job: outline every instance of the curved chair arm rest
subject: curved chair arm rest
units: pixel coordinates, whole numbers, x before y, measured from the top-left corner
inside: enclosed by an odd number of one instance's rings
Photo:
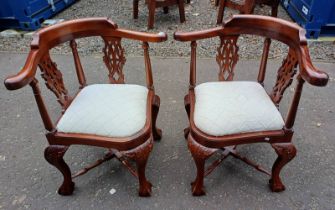
[[[217,27],[215,28],[198,31],[190,32],[180,32],[178,31],[174,33],[174,38],[175,40],[184,42],[189,41],[193,41],[210,38],[215,37],[220,35],[220,32],[224,29],[221,27]]]
[[[115,35],[120,37],[122,38],[126,38],[140,41],[147,42],[163,42],[167,40],[167,35],[165,32],[153,33],[141,32],[124,29],[116,29],[115,32],[116,33]]]
[[[19,73],[15,74],[17,75],[7,77],[4,82],[5,85],[8,90],[14,90],[19,89],[23,87],[28,84],[34,79],[38,64],[39,59],[38,56],[38,50],[31,50],[27,58],[26,62],[24,66]]]
[[[301,46],[300,47],[299,66],[301,75],[303,79],[312,85],[317,86],[326,86],[328,82],[329,77],[328,74],[320,70],[313,66],[309,53],[308,47],[305,45]]]

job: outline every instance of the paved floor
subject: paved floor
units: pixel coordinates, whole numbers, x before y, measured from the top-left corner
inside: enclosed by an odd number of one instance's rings
[[[170,59],[152,58],[154,75],[157,92],[161,97],[161,109],[157,123],[163,130],[163,140],[156,142],[147,167],[147,174],[154,186],[151,198],[138,198],[137,193],[137,181],[116,161],[111,161],[75,180],[76,188],[73,196],[65,197],[57,195],[56,190],[61,181],[61,175],[43,159],[43,151],[47,144],[36,105],[29,87],[13,92],[6,91],[3,85],[0,85],[0,193],[0,209],[174,209],[335,209],[335,113],[334,84],[335,70],[335,63],[315,63],[319,68],[329,72],[332,79],[326,88],[318,88],[306,85],[302,98],[296,123],[294,141],[298,150],[298,155],[283,171],[282,176],[287,188],[283,193],[271,193],[267,185],[268,178],[237,160],[229,158],[213,173],[205,179],[207,195],[202,197],[191,197],[190,182],[195,178],[195,166],[187,149],[182,130],[187,124],[187,118],[183,106],[183,97],[187,90],[188,72],[188,58]],[[75,171],[103,155],[105,150],[83,146],[73,146],[65,156],[71,168]],[[276,156],[269,145],[261,144],[240,147],[240,152],[265,165],[270,168]],[[92,83],[106,81],[106,74],[101,57],[94,56],[82,58],[88,81]],[[0,54],[0,78],[1,82],[8,75],[16,73],[24,63],[25,54]],[[72,92],[78,88],[73,68],[73,63],[70,56],[54,56],[66,79],[68,89]],[[142,58],[128,58],[125,69],[129,83],[143,83],[144,78],[142,62]],[[256,79],[258,61],[241,61],[236,68],[237,79]],[[215,78],[217,67],[214,60],[200,58],[198,65],[200,82]],[[43,88],[50,111],[55,118],[59,112],[59,108],[53,96]],[[266,88],[270,88],[274,81],[275,69],[282,61],[270,61]],[[284,113],[288,106],[288,101],[285,97],[281,109]],[[112,189],[117,191],[113,194],[108,193]],[[292,88],[287,92],[292,95]]]

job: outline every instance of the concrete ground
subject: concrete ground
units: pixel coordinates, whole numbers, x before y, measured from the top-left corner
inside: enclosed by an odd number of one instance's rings
[[[147,167],[147,176],[153,184],[153,192],[151,198],[141,198],[137,196],[137,180],[128,173],[117,160],[113,160],[76,179],[76,187],[73,195],[66,197],[58,195],[56,191],[62,180],[60,173],[43,159],[43,151],[47,145],[41,120],[31,91],[29,87],[16,91],[10,92],[0,85],[0,204],[0,209],[176,209],[335,209],[335,113],[335,82],[335,63],[316,63],[317,67],[329,73],[331,80],[326,88],[319,88],[306,85],[303,93],[295,128],[294,143],[298,150],[298,156],[282,170],[282,177],[287,189],[281,193],[271,193],[268,187],[268,177],[256,171],[238,160],[229,158],[209,176],[204,180],[208,195],[200,197],[192,197],[189,184],[195,177],[195,166],[183,137],[183,128],[187,126],[187,117],[183,107],[183,97],[187,91],[189,58],[152,58],[156,91],[161,98],[161,108],[158,119],[158,126],[163,129],[163,137],[160,142],[156,142]],[[74,172],[103,155],[106,150],[85,146],[72,146],[64,157]],[[82,57],[82,61],[89,83],[107,82],[107,74],[100,55]],[[276,156],[270,146],[265,144],[254,144],[239,147],[241,153],[270,168]],[[6,76],[16,73],[24,63],[27,54],[7,54],[0,54],[0,80],[3,81]],[[71,56],[55,55],[54,57],[63,72],[68,89],[73,93],[78,87]],[[144,83],[144,74],[142,58],[129,57],[125,66],[126,80],[130,83]],[[217,66],[214,59],[198,59],[199,82],[215,80],[217,72]],[[236,70],[237,80],[255,80],[259,61],[242,61],[238,65]],[[53,95],[45,89],[42,79],[40,80],[49,110],[54,118],[59,114],[59,107]],[[282,61],[272,60],[269,64],[266,88],[270,90],[274,83],[275,71]],[[280,111],[285,115],[289,102],[288,97],[284,98]],[[287,90],[288,96],[292,95],[293,86]],[[114,194],[109,193],[111,189],[117,190]]]

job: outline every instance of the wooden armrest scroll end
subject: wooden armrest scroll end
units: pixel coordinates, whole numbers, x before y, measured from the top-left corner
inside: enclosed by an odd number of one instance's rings
[[[328,74],[324,72],[319,70],[313,66],[311,65],[309,65],[305,67],[301,67],[301,74],[302,78],[310,84],[316,86],[326,86],[328,82],[329,78]]]
[[[16,90],[21,88],[28,84],[34,79],[38,63],[37,55],[37,51],[31,51],[28,56],[27,60],[24,66],[21,71],[17,74],[16,75],[7,77],[4,82],[5,87],[9,90]]]
[[[302,48],[301,46],[301,58],[299,66],[300,66],[300,70],[302,78],[306,81],[312,85],[317,86],[326,86],[328,82],[329,78],[328,74],[320,70],[313,66],[312,62],[310,58],[309,52],[307,46],[303,46]]]

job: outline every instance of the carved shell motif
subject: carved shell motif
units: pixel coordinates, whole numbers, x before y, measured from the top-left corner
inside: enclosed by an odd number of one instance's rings
[[[104,56],[103,58],[104,62],[107,67],[109,71],[109,77],[110,83],[117,84],[122,84],[126,81],[124,81],[123,67],[126,61],[126,59],[124,55],[124,50],[121,45],[121,40],[120,38],[112,37],[103,37],[105,43],[105,47],[103,49]]]
[[[293,49],[290,48],[287,57],[284,59],[282,64],[278,71],[278,73],[276,83],[274,87],[270,96],[272,100],[275,104],[279,104],[283,96],[284,91],[291,85],[293,78],[296,73],[296,68],[298,61],[295,53]]]
[[[216,60],[218,64],[220,69],[219,72],[219,80],[222,81],[229,81],[233,80],[234,74],[234,68],[239,58],[238,53],[238,49],[237,42],[238,36],[221,36],[220,38],[221,42],[219,47],[217,49],[218,53],[216,57]]]
[[[42,77],[45,81],[47,88],[51,90],[56,96],[58,100],[58,101],[64,109],[65,108],[69,100],[68,92],[64,85],[62,74],[58,69],[56,63],[51,60],[49,53],[46,53],[46,54],[41,60],[39,64],[40,69],[42,73],[41,74]]]

